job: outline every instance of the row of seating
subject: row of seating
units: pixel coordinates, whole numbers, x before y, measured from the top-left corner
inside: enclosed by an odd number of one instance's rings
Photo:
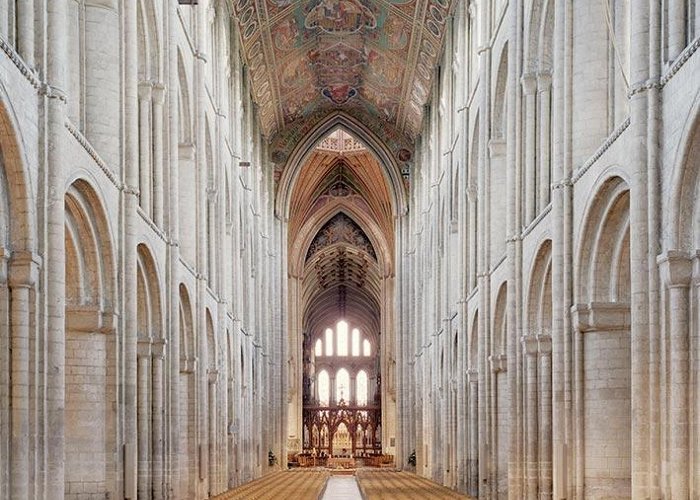
[[[319,470],[293,471],[288,470],[269,474],[257,480],[248,483],[212,498],[216,500],[277,500],[281,499],[318,500],[325,487],[329,475],[328,471]]]
[[[466,499],[470,498],[433,482],[427,479],[412,473],[383,470],[362,469],[356,475],[361,493],[366,500],[441,500]]]

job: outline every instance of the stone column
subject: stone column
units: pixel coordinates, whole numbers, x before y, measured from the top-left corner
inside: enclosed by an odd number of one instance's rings
[[[150,369],[151,343],[150,339],[139,339],[137,357],[137,372],[138,388],[137,392],[138,406],[137,426],[138,448],[138,499],[151,499],[151,475],[150,430],[151,408],[149,395],[150,391],[151,379]]]
[[[550,125],[551,115],[551,73],[547,72],[541,72],[537,74],[537,82],[539,109],[539,145],[538,149],[539,167],[538,183],[539,193],[538,211],[542,211],[549,203],[550,199],[551,180],[550,169],[550,155],[551,133]]]
[[[164,399],[164,386],[165,382],[164,373],[164,361],[166,340],[161,338],[154,341],[152,348],[152,439],[153,483],[153,496],[154,500],[160,500],[166,497],[164,489]]]
[[[552,211],[551,215],[552,233],[552,346],[553,414],[552,430],[553,446],[553,497],[559,499],[573,497],[570,462],[571,452],[571,325],[570,308],[572,304],[572,230],[571,226],[572,184],[570,179],[572,170],[571,148],[572,58],[573,7],[566,2],[555,8],[552,95],[552,196]]]
[[[216,482],[217,472],[216,474],[217,454],[216,444],[217,430],[216,420],[217,418],[217,390],[218,370],[214,369],[210,369],[207,373],[208,377],[208,407],[209,405],[208,416],[209,420],[208,425],[208,454],[209,452],[208,460],[209,464],[208,475],[208,482],[209,496],[215,494]]]
[[[180,490],[180,472],[181,468],[180,431],[181,427],[180,414],[180,323],[179,308],[180,304],[179,291],[180,248],[179,243],[179,125],[178,121],[179,85],[177,54],[177,44],[179,25],[176,2],[168,2],[167,17],[168,35],[168,72],[169,92],[167,96],[168,102],[168,153],[166,157],[167,173],[169,182],[167,220],[170,241],[169,252],[170,327],[169,348],[169,407],[170,411],[169,420],[170,483],[173,497],[180,498],[185,496],[185,492]]]
[[[526,464],[525,470],[526,488],[526,499],[531,500],[536,500],[538,496],[538,412],[538,404],[537,355],[538,351],[537,338],[534,334],[529,334],[522,337],[524,360],[526,372],[525,387],[526,396],[525,401],[525,442]]]
[[[669,444],[670,498],[684,499],[689,497],[689,444],[690,434],[689,405],[690,363],[689,300],[690,282],[692,274],[692,261],[689,255],[684,252],[673,250],[669,250],[657,258],[663,278],[668,288],[669,308],[666,315],[670,321],[668,333],[670,341],[669,408],[670,437]]]
[[[537,177],[535,160],[536,156],[536,101],[537,79],[535,74],[531,73],[527,73],[522,76],[522,83],[525,105],[525,174],[523,179],[525,195],[524,198],[524,225],[528,224],[535,218],[537,192],[536,194],[536,181]]]
[[[10,300],[8,282],[8,263],[11,253],[6,249],[0,246],[0,333],[0,366],[10,367],[10,338],[9,334],[11,326],[10,315]],[[3,458],[0,462],[0,474],[3,478],[7,478],[9,473],[10,417],[10,370],[2,369],[0,373],[0,452]],[[8,499],[10,486],[9,481],[4,481],[0,486],[0,497]]]
[[[660,207],[650,206],[649,185],[657,183],[650,163],[653,153],[649,148],[650,144],[659,142],[658,138],[650,137],[650,111],[654,106],[654,94],[647,92],[635,92],[629,97],[630,117],[629,136],[630,154],[628,159],[630,176],[630,224],[631,230],[630,249],[631,381],[631,466],[632,484],[631,497],[636,498],[649,496],[649,481],[650,459],[649,451],[650,435],[657,430],[650,428],[650,340],[653,330],[650,326],[649,306],[650,300],[650,270],[655,266],[650,256],[650,242],[650,222]],[[630,31],[633,35],[630,50],[630,79],[635,87],[645,85],[650,81],[650,56],[649,9],[652,2],[641,2],[630,10]]]
[[[478,409],[479,401],[479,396],[478,371],[472,369],[468,371],[469,397],[469,448],[468,493],[473,496],[477,496],[479,489],[479,413]]]
[[[67,46],[68,1],[57,0],[46,3],[47,30],[46,34],[47,62],[46,76],[47,80],[46,123],[48,137],[47,154],[45,167],[46,177],[47,206],[54,208],[47,211],[46,230],[46,270],[51,269],[51,279],[46,280],[47,327],[46,336],[46,360],[44,372],[46,376],[46,457],[45,489],[54,497],[62,499],[65,495],[65,292],[65,217],[64,204],[65,182],[64,166],[66,162],[65,145],[66,96],[63,91],[68,87],[66,71],[68,67]]]
[[[150,217],[152,217],[151,193],[152,187],[151,152],[152,154],[151,139],[152,134],[151,119],[151,113],[153,92],[153,84],[150,82],[141,82],[138,87],[139,121],[138,131],[139,135],[139,182],[140,204],[143,211]]]
[[[11,309],[10,314],[11,330],[10,339],[11,363],[10,367],[11,377],[10,398],[11,402],[10,421],[10,468],[11,498],[29,498],[30,444],[30,361],[31,353],[30,348],[31,292],[37,280],[40,263],[40,257],[30,252],[14,252],[10,261],[9,272],[9,282],[11,293]]]
[[[35,29],[34,22],[34,12],[35,6],[33,0],[21,0],[15,3],[16,7],[17,25],[17,49],[19,53],[30,68],[34,68],[34,36],[39,31]],[[0,4],[0,10],[7,7]]]
[[[539,385],[539,495],[540,500],[550,500],[552,496],[552,384],[551,336],[547,333],[542,333],[537,335],[539,362],[539,371],[538,375]]]
[[[677,58],[686,46],[686,25],[688,17],[687,0],[669,0],[668,5],[668,60],[673,61]]]
[[[164,190],[163,162],[164,144],[163,107],[165,99],[165,86],[161,83],[155,83],[152,88],[152,99],[153,107],[152,111],[153,127],[153,172],[152,176],[153,182],[152,190],[153,196],[153,206],[152,217],[153,221],[159,228],[163,228],[163,223],[164,201],[163,202]]]
[[[124,294],[124,406],[124,497],[133,500],[137,499],[137,476],[138,472],[137,449],[137,386],[136,382],[137,366],[137,302],[136,298],[137,280],[137,245],[136,232],[139,178],[138,171],[139,164],[138,137],[138,107],[137,0],[123,0],[124,46],[124,159],[123,167],[125,181],[123,207],[124,205],[124,237],[123,242],[124,260],[123,286]]]
[[[10,15],[11,13],[9,5],[9,0],[0,0],[0,36],[9,41],[10,23]]]

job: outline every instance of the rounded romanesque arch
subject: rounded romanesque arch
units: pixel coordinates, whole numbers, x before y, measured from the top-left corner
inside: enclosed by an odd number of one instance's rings
[[[700,90],[696,95],[694,104],[689,116],[680,145],[672,176],[668,210],[664,212],[666,216],[663,227],[666,233],[663,238],[668,249],[685,251],[693,253],[700,248],[700,202],[696,201],[700,198],[700,144]]]
[[[34,198],[26,166],[27,162],[25,153],[22,145],[23,141],[16,121],[16,117],[5,90],[4,85],[0,82],[0,231],[0,247],[7,252],[18,251],[33,251],[35,247],[35,211],[31,208]]]
[[[579,411],[582,417],[575,425],[581,440],[577,452],[578,470],[583,479],[581,487],[585,495],[629,497],[631,490],[632,445],[631,440],[632,413],[631,408],[631,333],[630,304],[631,288],[630,265],[630,190],[627,182],[612,170],[602,176],[587,207],[579,235],[575,260],[578,264],[574,278],[574,306],[572,310],[576,350],[574,363],[579,366],[580,374],[576,389],[581,399]],[[606,471],[595,465],[610,455],[606,445],[615,441],[617,467]]]
[[[65,370],[66,456],[65,479],[67,491],[79,487],[87,493],[97,495],[114,494],[117,486],[109,474],[116,464],[111,451],[116,444],[117,434],[115,429],[117,396],[115,390],[118,354],[118,342],[114,335],[117,324],[116,315],[116,278],[112,239],[107,220],[98,195],[86,179],[76,179],[67,189],[65,195],[66,315],[65,326]]]

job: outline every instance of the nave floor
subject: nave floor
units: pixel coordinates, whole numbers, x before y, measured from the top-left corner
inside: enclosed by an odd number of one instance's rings
[[[330,470],[316,469],[302,469],[276,472],[215,497],[215,500],[352,500],[356,499],[375,500],[443,500],[460,499],[465,500],[469,498],[424,478],[411,473],[377,469],[359,469],[355,476],[347,475],[331,476]]]

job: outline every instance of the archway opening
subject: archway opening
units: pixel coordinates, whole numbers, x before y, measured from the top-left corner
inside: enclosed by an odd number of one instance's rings
[[[289,288],[290,328],[290,401],[288,429],[290,452],[352,458],[393,452],[395,430],[395,402],[386,381],[393,384],[392,366],[394,337],[390,311],[393,299],[394,197],[385,174],[386,167],[375,153],[344,127],[338,126],[320,139],[305,158],[289,195],[288,248],[290,282]]]

